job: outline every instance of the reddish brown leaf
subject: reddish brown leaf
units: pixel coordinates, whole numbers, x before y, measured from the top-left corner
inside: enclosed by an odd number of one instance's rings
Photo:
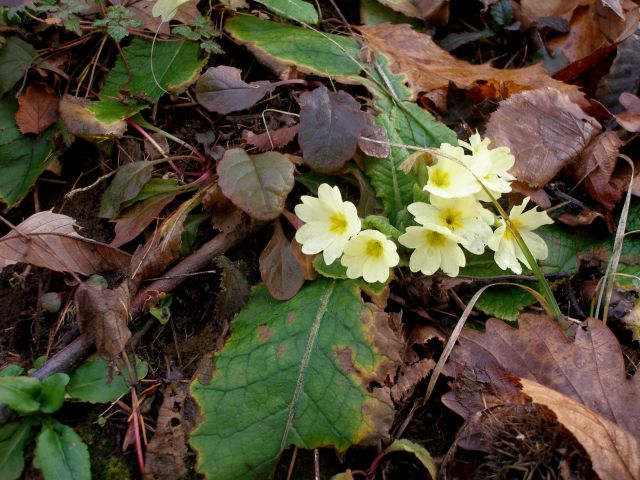
[[[295,137],[298,134],[299,124],[287,126],[272,131],[266,132],[256,135],[247,130],[243,131],[242,136],[244,142],[256,148],[260,152],[282,148],[289,144]]]
[[[596,99],[614,114],[621,112],[623,109],[619,102],[619,98],[622,93],[627,92],[636,93],[640,84],[640,33],[635,33],[628,38],[621,42],[618,48],[616,57],[607,74],[600,80],[596,94]]]
[[[137,203],[125,211],[114,220],[115,224],[115,237],[110,244],[115,247],[119,247],[127,243],[135,238],[147,228],[153,221],[157,219],[161,211],[174,199],[178,192],[174,192],[163,195],[158,195]]]
[[[640,441],[627,431],[609,420],[587,408],[582,404],[569,397],[533,381],[523,379],[519,379],[522,391],[536,403],[544,405],[553,411],[562,425],[574,435],[590,456],[594,470],[601,480],[637,480],[640,476]]]
[[[613,176],[617,161],[617,153],[623,143],[614,131],[606,131],[598,136],[582,153],[579,158],[566,170],[570,177],[577,183],[581,184],[590,197],[602,204],[608,210],[612,210],[616,203],[620,201],[628,183],[622,178]]]
[[[554,177],[561,169],[579,156],[600,130],[600,126],[596,120],[586,114],[564,94],[551,88],[525,92],[513,96],[501,103],[497,111],[493,113],[487,125],[486,136],[492,140],[492,145],[509,147],[517,160],[511,171],[518,179],[532,187],[542,187]]]
[[[390,390],[391,397],[395,402],[399,402],[409,397],[413,392],[418,383],[429,375],[435,367],[435,361],[432,359],[420,359],[417,363],[409,365],[402,366],[398,377]]]
[[[106,359],[110,360],[123,351],[127,342],[132,335],[127,326],[129,318],[128,306],[130,302],[129,290],[125,281],[116,289],[106,288],[92,277],[79,285],[76,291],[74,300],[76,305],[78,322],[83,333],[94,333],[96,337],[96,348],[99,354]]]
[[[86,107],[90,106],[92,102],[86,99],[64,95],[60,101],[60,116],[65,126],[71,134],[84,138],[101,137],[121,137],[126,129],[126,122],[123,120],[117,121],[112,124],[106,124],[99,121]]]
[[[293,297],[303,285],[304,281],[301,269],[292,251],[290,243],[284,235],[280,223],[277,219],[274,223],[274,232],[271,239],[261,254],[259,260],[259,266],[262,278],[267,288],[273,297],[279,300],[287,300]]]
[[[366,122],[360,138],[358,140],[358,145],[363,152],[367,155],[378,158],[388,158],[390,154],[390,147],[388,138],[385,131],[375,123],[375,117],[372,115],[367,113],[365,118]]]
[[[244,307],[249,298],[251,289],[246,268],[241,262],[231,262],[226,256],[219,256],[216,262],[221,271],[220,289],[215,303],[216,320],[223,322],[227,322]]]
[[[488,320],[485,333],[469,329],[463,330],[458,344],[453,351],[446,368],[448,375],[463,378],[473,375],[490,390],[476,388],[475,393],[467,388],[468,396],[464,398],[451,393],[446,394],[446,402],[460,403],[471,414],[479,406],[491,404],[491,389],[494,397],[502,398],[501,389],[508,390],[505,384],[509,375],[536,381],[577,401],[636,436],[640,436],[640,404],[637,400],[637,395],[640,390],[640,374],[627,380],[622,352],[618,340],[600,320],[590,319],[585,328],[577,328],[575,340],[568,339],[555,321],[541,315],[522,315],[519,319],[519,328],[515,329],[498,320]]]
[[[58,99],[54,92],[47,87],[31,85],[18,97],[19,108],[16,114],[16,123],[21,133],[32,133],[39,134],[58,120]]]
[[[199,103],[210,111],[223,114],[246,109],[252,106],[275,89],[275,85],[267,81],[261,81],[249,83],[244,82],[241,77],[241,70],[225,65],[209,68],[198,80],[196,86],[196,97]]]
[[[571,100],[582,105],[587,105],[583,95],[576,86],[563,83],[551,78],[540,64],[520,69],[497,69],[488,64],[474,65],[454,57],[439,47],[429,36],[415,31],[408,25],[381,24],[374,26],[359,27],[368,42],[387,57],[393,72],[407,74],[408,82],[414,93],[425,92],[447,87],[450,81],[455,83],[459,88],[469,88],[477,80],[494,80],[498,82],[512,82],[522,88],[535,89],[552,87],[568,95]]]
[[[300,95],[299,102],[301,106],[300,115],[300,128],[298,134],[298,141],[302,150],[304,162],[314,170],[324,172],[330,172],[338,170],[355,154],[359,139],[365,127],[365,114],[360,108],[360,104],[350,95],[342,91],[335,93],[329,91],[326,87],[322,86],[310,92],[306,92]]]
[[[292,252],[294,256],[300,267],[304,280],[310,281],[317,278],[317,272],[314,267],[313,264],[315,257],[312,255],[303,254],[301,250],[302,246],[301,244],[297,242],[294,237],[291,242],[291,246]]]
[[[152,16],[152,10],[155,2],[150,2],[146,0],[135,0],[127,4],[127,9],[133,11],[134,15],[133,19],[141,22],[146,29],[152,32],[157,32],[164,35],[170,35],[170,26],[168,22],[162,23],[161,18]],[[201,15],[197,8],[197,0],[191,0],[179,6],[176,14],[172,20],[185,24],[187,24]]]
[[[130,255],[110,246],[80,236],[75,229],[76,225],[75,220],[65,215],[57,214],[50,211],[44,211],[33,215],[19,225],[13,230],[0,239],[0,269],[18,262],[23,262],[61,272],[72,272],[87,275],[107,271],[121,271],[130,264]]]

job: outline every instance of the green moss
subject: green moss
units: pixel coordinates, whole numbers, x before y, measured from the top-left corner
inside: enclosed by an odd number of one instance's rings
[[[94,480],[128,480],[134,477],[132,473],[131,468],[122,454],[114,433],[107,431],[107,427],[102,427],[93,423],[99,412],[97,412],[93,416],[91,411],[87,416],[87,421],[76,427],[77,432],[89,447],[92,475]]]

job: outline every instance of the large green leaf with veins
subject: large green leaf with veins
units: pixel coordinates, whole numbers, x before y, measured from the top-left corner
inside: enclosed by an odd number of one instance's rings
[[[131,44],[123,49],[124,59],[119,58],[115,66],[108,74],[103,87],[99,94],[99,100],[88,109],[102,122],[109,124],[128,118],[158,101],[163,94],[169,92],[173,93],[183,90],[196,80],[201,69],[206,62],[206,58],[199,59],[199,47],[197,43],[185,41],[175,42],[154,42],[136,37]]]
[[[330,446],[342,451],[355,444],[371,443],[386,436],[394,415],[392,403],[382,390],[373,388],[371,384],[382,382],[387,371],[394,368],[402,345],[388,324],[388,316],[375,306],[364,302],[356,282],[320,279],[307,285],[292,299],[285,302],[275,301],[262,285],[255,289],[249,302],[232,323],[233,333],[222,351],[215,358],[215,368],[209,384],[193,383],[192,392],[201,409],[203,423],[192,433],[191,442],[198,453],[198,470],[213,479],[265,479],[271,476],[281,453],[292,445],[307,449]]]
[[[287,65],[295,65],[304,72],[339,78],[357,78],[361,69],[357,62],[359,55],[360,48],[355,41],[347,37],[319,32],[301,27],[297,27],[260,19],[252,16],[239,15],[227,21],[224,28],[237,41],[244,44],[260,58],[270,58]]]

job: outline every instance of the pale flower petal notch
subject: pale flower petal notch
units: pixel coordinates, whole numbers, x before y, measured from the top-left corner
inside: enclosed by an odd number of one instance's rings
[[[543,225],[552,224],[553,220],[543,211],[539,211],[535,208],[524,213],[524,210],[531,198],[526,197],[521,204],[512,208],[509,217],[511,225],[516,228],[533,256],[537,260],[545,260],[548,255],[548,247],[543,239],[532,231]],[[527,260],[504,221],[500,220],[500,225],[494,232],[488,243],[489,248],[495,251],[494,259],[499,267],[504,270],[509,269],[518,274],[522,273],[521,263],[527,267],[531,268]]]
[[[306,254],[316,254],[322,252],[325,263],[329,265],[341,256],[349,239],[358,233],[361,228],[361,221],[358,216],[355,205],[348,201],[343,201],[340,191],[337,186],[332,187],[327,184],[321,184],[318,189],[318,197],[306,196],[301,197],[302,204],[295,205],[295,214],[305,223],[296,233],[295,238],[302,246],[302,252]]]
[[[411,255],[409,267],[412,272],[420,272],[426,275],[432,275],[439,269],[449,276],[454,277],[458,275],[460,267],[466,266],[465,254],[459,245],[463,239],[451,232],[448,228],[433,225],[428,227],[424,226],[414,226],[408,227],[405,233],[398,238],[399,242],[406,247],[415,249]]]
[[[341,264],[347,268],[347,277],[351,279],[362,278],[369,283],[380,282],[385,282],[389,278],[390,272],[390,268],[395,267],[399,262],[399,258],[396,245],[383,234],[376,230],[363,230],[351,239],[350,239],[344,250],[344,254],[341,259]]]
[[[172,20],[176,14],[180,6],[189,0],[157,0],[152,9],[152,17],[161,17],[161,22],[166,23]]]

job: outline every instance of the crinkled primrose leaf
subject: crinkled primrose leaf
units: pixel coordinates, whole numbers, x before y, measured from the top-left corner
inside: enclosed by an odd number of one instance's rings
[[[215,369],[208,385],[194,382],[192,392],[201,409],[203,423],[191,434],[191,443],[198,453],[198,471],[215,479],[265,479],[272,475],[281,452],[292,445],[307,449],[331,446],[342,452],[354,444],[370,444],[387,435],[395,413],[390,398],[384,390],[371,388],[372,382],[382,382],[387,372],[396,367],[402,344],[388,324],[388,315],[370,303],[364,303],[356,282],[319,279],[307,285],[291,300],[284,302],[275,301],[262,285],[255,289],[249,302],[232,323],[233,333],[215,361]]]

